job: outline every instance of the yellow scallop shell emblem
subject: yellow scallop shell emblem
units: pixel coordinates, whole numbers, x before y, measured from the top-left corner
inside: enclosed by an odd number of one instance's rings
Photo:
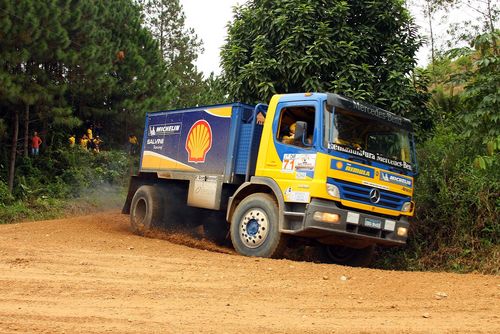
[[[212,144],[212,132],[211,128],[209,124],[206,120],[200,120],[195,122],[191,128],[186,139],[185,148],[188,154],[188,162],[199,163],[204,163],[205,161],[206,155],[211,148]]]

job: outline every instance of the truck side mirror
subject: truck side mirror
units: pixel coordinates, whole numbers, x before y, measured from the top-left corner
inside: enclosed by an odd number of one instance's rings
[[[307,123],[302,121],[298,121],[294,124],[296,124],[296,127],[294,137],[294,141],[299,143],[302,144],[307,136]]]

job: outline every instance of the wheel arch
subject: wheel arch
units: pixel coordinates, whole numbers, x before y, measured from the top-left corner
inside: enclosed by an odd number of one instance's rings
[[[243,199],[252,194],[257,193],[267,193],[273,196],[277,203],[279,211],[278,214],[279,218],[279,222],[280,230],[283,225],[284,214],[283,214],[285,205],[283,197],[281,190],[278,185],[273,179],[265,177],[257,177],[253,176],[250,181],[242,184],[229,199],[228,206],[226,214],[226,221],[230,223],[236,207]]]
[[[184,180],[170,179],[162,178],[158,177],[157,173],[147,173],[141,172],[140,174],[136,175],[130,177],[130,180],[127,195],[122,211],[123,214],[130,214],[131,205],[133,197],[136,192],[141,186],[145,185],[149,185],[157,187],[160,189],[166,189],[166,187],[175,187],[175,189],[180,189],[185,190],[187,197],[187,190],[189,185],[188,181]]]

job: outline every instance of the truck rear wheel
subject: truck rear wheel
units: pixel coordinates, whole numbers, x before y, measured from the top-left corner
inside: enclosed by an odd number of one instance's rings
[[[375,251],[375,245],[369,246],[365,248],[357,249],[344,246],[336,245],[321,245],[320,248],[321,259],[323,262],[332,263],[351,266],[356,267],[365,267],[369,266],[373,259],[374,249]]]
[[[278,207],[273,197],[265,193],[257,193],[247,197],[240,202],[235,210],[231,220],[230,232],[232,244],[237,252],[243,255],[273,258],[277,258],[281,256],[286,246],[286,236],[280,233],[279,228],[279,214]]]
[[[132,231],[139,235],[143,235],[153,227],[158,225],[163,219],[160,194],[155,187],[147,185],[142,185],[135,193],[131,203],[130,219]]]

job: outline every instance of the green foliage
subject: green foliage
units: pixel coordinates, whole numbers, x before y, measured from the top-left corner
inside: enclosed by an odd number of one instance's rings
[[[410,246],[418,250],[420,261],[432,259],[433,265],[451,268],[457,261],[468,263],[468,270],[472,269],[477,259],[492,250],[494,245],[498,247],[500,240],[500,226],[498,222],[500,211],[500,160],[497,155],[494,165],[489,168],[481,169],[474,168],[472,164],[474,150],[470,145],[466,136],[462,134],[457,134],[445,129],[439,129],[435,137],[423,145],[419,152],[420,162],[425,173],[420,176],[416,185],[418,190],[416,200],[418,204],[417,220],[418,224],[414,228],[413,242]]]
[[[437,127],[427,140],[418,146],[418,154],[421,173],[416,182],[416,214],[406,249],[393,253],[385,253],[386,262],[379,264],[384,267],[398,267],[408,269],[442,269],[458,271],[478,271],[498,274],[500,266],[499,260],[500,250],[500,143],[500,75],[498,52],[494,46],[498,35],[484,34],[474,39],[474,49],[463,48],[451,50],[443,54],[434,64],[433,96],[427,108],[437,119]]]
[[[414,106],[413,97],[418,96],[410,76],[415,63],[414,57],[420,43],[415,26],[402,1],[396,0],[385,1],[331,0],[314,1],[310,0],[253,0],[235,10],[235,19],[229,26],[227,42],[221,53],[224,74],[230,96],[247,102],[268,101],[272,94],[305,91],[331,91],[367,101],[401,114],[408,113]]]
[[[463,133],[453,132],[450,127],[439,126],[434,137],[421,145],[418,151],[419,162],[422,172],[416,183],[416,216],[411,227],[408,243],[406,247],[396,252],[390,251],[384,252],[385,263],[379,263],[381,267],[400,268],[418,270],[448,270],[464,272],[475,271],[498,274],[500,266],[498,254],[500,250],[500,225],[498,219],[500,215],[500,160],[497,155],[493,166],[483,169],[475,168],[472,164],[474,150]]]
[[[496,50],[496,44],[500,36],[498,31],[491,34],[484,34],[479,36],[474,40],[473,45],[480,57],[474,62],[474,70],[471,74],[471,81],[465,88],[464,97],[464,101],[466,109],[461,118],[465,127],[465,133],[469,139],[475,143],[488,144],[492,147],[496,147],[496,143],[500,140],[500,50]]]
[[[203,80],[203,82],[199,85],[199,89],[191,94],[192,101],[196,103],[190,105],[208,105],[224,103],[234,102],[234,99],[228,95],[225,89],[223,78],[219,77],[215,77],[212,72],[209,77]]]
[[[85,121],[100,122],[106,128],[121,129],[111,133],[108,142],[119,142],[125,139],[131,129],[142,127],[144,112],[171,105],[177,94],[169,77],[169,69],[152,34],[143,26],[141,8],[131,0],[122,0],[98,2],[90,0],[57,0],[43,1],[21,0],[0,0],[0,27],[0,118],[11,119],[13,114],[25,109],[25,105],[31,106],[32,118],[37,121],[29,127],[38,129],[43,138],[51,125],[50,131],[66,131],[77,128]]]
[[[10,222],[15,220],[37,218],[44,212],[49,212],[56,214],[66,206],[81,199],[91,198],[95,195],[97,190],[114,190],[109,194],[110,198],[125,187],[131,162],[126,152],[116,151],[103,152],[96,154],[75,148],[69,149],[54,150],[36,159],[25,158],[20,161],[17,173],[16,186],[13,191],[14,196],[10,195],[4,182],[0,180],[0,222]]]
[[[155,39],[159,44],[160,51],[169,69],[168,78],[175,90],[176,94],[175,100],[170,102],[177,107],[186,107],[195,105],[200,103],[196,96],[203,93],[204,86],[203,77],[194,64],[198,56],[198,53],[202,51],[201,42],[196,35],[193,29],[185,27],[185,16],[181,7],[179,0],[140,0],[145,17],[145,21],[146,25],[153,35]]]
[[[7,184],[0,180],[0,206],[3,206],[8,204],[12,202],[13,201],[13,197],[10,193],[8,189]]]

